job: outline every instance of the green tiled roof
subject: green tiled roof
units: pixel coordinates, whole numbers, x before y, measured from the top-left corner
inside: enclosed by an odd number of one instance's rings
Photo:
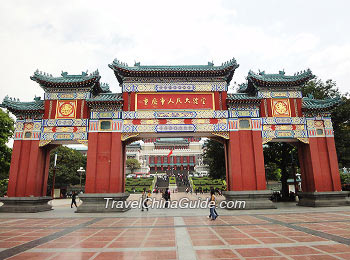
[[[342,101],[340,97],[331,99],[319,100],[307,97],[304,97],[302,100],[302,104],[303,110],[319,110],[326,111],[330,110],[334,108],[342,103]]]
[[[227,62],[223,63],[219,66],[214,66],[214,64],[208,61],[208,65],[173,65],[175,66],[166,65],[162,66],[162,65],[155,66],[147,65],[140,65],[140,63],[135,63],[132,67],[127,64],[115,59],[112,64],[109,64],[109,67],[114,70],[116,76],[119,82],[122,83],[125,77],[191,77],[223,77],[229,82],[232,78],[234,72],[239,66],[234,58]]]
[[[293,88],[297,87],[298,88],[305,84],[308,81],[314,77],[310,69],[304,70],[306,71],[296,73],[293,75],[285,75],[285,71],[281,71],[277,74],[267,74],[263,71],[258,73],[252,72],[254,71],[249,71],[247,78],[248,82],[240,85],[238,92],[244,93],[250,92],[254,92],[257,90],[265,88]]]
[[[88,103],[95,102],[123,102],[122,94],[120,93],[102,93],[98,95],[87,100]]]
[[[43,89],[60,88],[90,88],[95,94],[103,92],[110,92],[108,84],[102,83],[99,82],[101,77],[99,74],[98,70],[90,74],[84,72],[80,75],[70,75],[66,72],[62,72],[60,77],[55,77],[50,74],[36,70],[33,76],[30,77],[32,80],[37,82]]]
[[[100,87],[103,93],[110,93],[111,92],[109,86],[109,84],[105,83],[100,83]]]
[[[156,140],[155,145],[170,145],[179,144],[177,145],[184,144],[189,144],[189,141],[187,139],[183,138],[160,138]]]
[[[248,93],[236,93],[232,94],[228,94],[227,97],[227,102],[230,103],[256,103],[261,101],[261,98],[247,94]]]
[[[60,77],[54,77],[50,74],[43,72],[36,70],[38,71],[35,71],[33,76],[29,77],[33,80],[39,83],[39,84],[44,83],[50,83],[66,85],[68,83],[81,83],[89,81],[96,82],[101,78],[99,74],[98,70],[90,74],[86,72],[82,72],[82,74],[80,75],[70,75],[66,72],[62,72]]]
[[[43,112],[44,110],[44,101],[39,98],[41,97],[37,97],[33,99],[35,100],[31,102],[21,102],[17,99],[13,99],[6,96],[3,101],[0,105],[1,107],[6,108],[10,111],[15,114],[19,113],[23,113],[27,112],[28,113],[39,112]]]

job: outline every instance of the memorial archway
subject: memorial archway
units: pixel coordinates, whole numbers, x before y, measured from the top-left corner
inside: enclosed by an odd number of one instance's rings
[[[293,138],[299,140],[302,161],[301,166],[304,178],[302,199],[298,204],[309,206],[342,205],[346,203],[345,194],[341,192],[340,181],[332,127],[329,111],[339,103],[341,99],[325,100],[318,100],[302,97],[301,87],[314,76],[309,70],[288,77],[282,70],[277,74],[270,74],[249,72],[246,83],[240,85],[237,94],[227,94],[228,86],[238,65],[234,59],[217,66],[213,64],[194,66],[143,66],[136,62],[133,67],[115,60],[108,66],[113,70],[123,93],[111,93],[107,84],[100,83],[100,76],[97,71],[91,74],[71,75],[63,72],[60,78],[36,71],[31,79],[37,82],[45,91],[44,101],[37,97],[33,102],[21,102],[6,98],[1,104],[17,116],[14,146],[11,165],[8,193],[9,198],[2,199],[4,205],[0,210],[9,211],[14,210],[13,204],[22,211],[31,210],[35,204],[35,211],[47,209],[47,198],[43,197],[43,182],[47,176],[46,158],[48,144],[58,141],[74,141],[88,145],[86,185],[86,193],[82,197],[83,203],[77,212],[107,212],[104,197],[110,197],[116,200],[125,200],[128,196],[124,191],[125,147],[127,142],[150,135],[159,136],[165,135],[217,136],[224,140],[226,153],[228,190],[225,194],[226,200],[246,200],[246,208],[274,208],[269,198],[272,192],[266,190],[264,162],[262,144],[277,139]]]

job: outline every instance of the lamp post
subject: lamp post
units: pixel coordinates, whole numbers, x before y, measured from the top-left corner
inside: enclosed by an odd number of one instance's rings
[[[55,180],[56,165],[57,161],[57,153],[55,153],[54,158],[54,162],[53,173],[52,188],[51,193],[51,197],[54,198],[54,194]]]
[[[81,167],[76,171],[79,173],[80,177],[80,189],[82,192],[82,175],[85,171],[83,167]]]

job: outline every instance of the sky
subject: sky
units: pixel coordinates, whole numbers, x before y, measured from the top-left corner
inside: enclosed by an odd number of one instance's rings
[[[97,68],[102,76],[101,81],[109,84],[113,93],[121,90],[115,77],[108,65],[116,58],[131,65],[138,61],[143,65],[200,65],[212,60],[216,66],[234,57],[240,66],[236,71],[230,86],[230,92],[236,83],[244,82],[249,70],[276,73],[284,69],[287,75],[309,68],[322,80],[333,79],[343,94],[350,90],[350,35],[349,31],[350,21],[350,1],[345,0],[321,1],[260,1],[239,0],[208,1],[204,0],[196,1],[151,1],[27,1],[1,1],[0,16],[0,51],[1,55],[0,70],[1,80],[0,101],[7,95],[18,98],[22,101],[31,101],[35,95],[44,96],[40,86],[29,78],[36,69],[59,77],[64,70],[71,74],[80,74],[84,71],[94,72]]]

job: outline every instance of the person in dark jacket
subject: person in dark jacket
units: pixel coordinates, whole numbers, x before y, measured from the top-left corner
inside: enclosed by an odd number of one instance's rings
[[[77,193],[75,192],[73,192],[72,197],[71,208],[73,208],[73,203],[75,206],[76,207],[77,207],[76,200]]]
[[[169,207],[170,193],[170,192],[169,188],[166,188],[165,193],[164,191],[163,197],[165,200],[166,201],[165,206],[167,208]]]

